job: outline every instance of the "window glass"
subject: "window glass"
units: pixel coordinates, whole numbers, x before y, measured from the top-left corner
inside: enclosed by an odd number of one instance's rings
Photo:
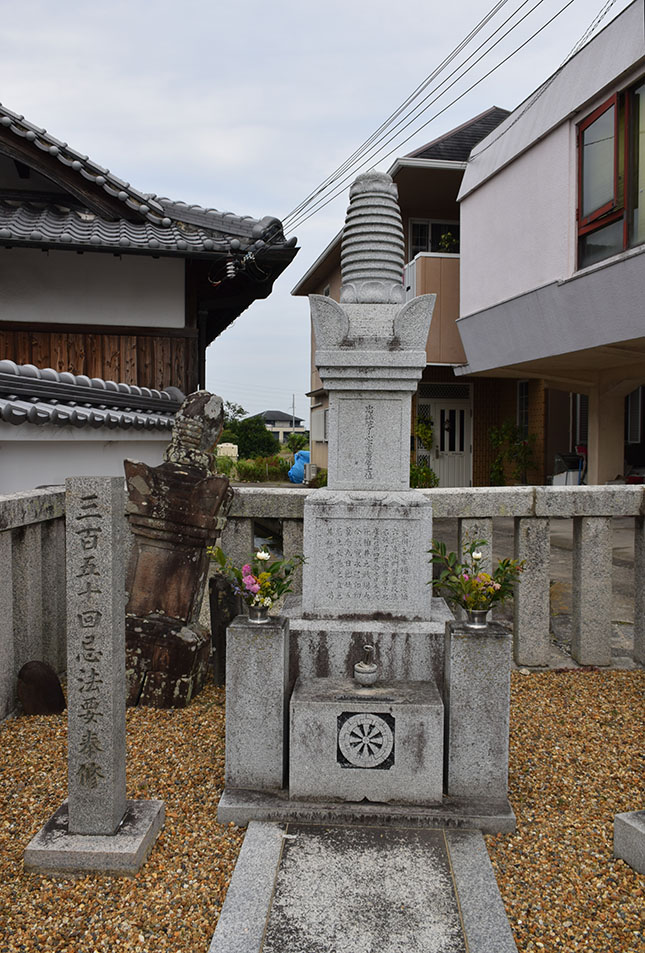
[[[411,237],[410,260],[420,253],[429,251],[430,229],[428,222],[411,222]]]
[[[579,254],[578,267],[582,268],[620,253],[623,249],[623,221],[621,219],[613,223],[581,237],[579,243]]]
[[[450,254],[459,252],[459,233],[460,227],[458,223],[433,223],[431,227],[431,240],[433,252]]]
[[[613,205],[615,196],[615,105],[612,105],[581,132],[582,166],[582,203],[581,214],[584,218],[607,205]]]
[[[645,242],[645,98],[645,84],[634,90],[632,101],[632,136],[631,149],[632,165],[631,188],[631,202],[632,212],[630,226],[630,244],[634,245]]]

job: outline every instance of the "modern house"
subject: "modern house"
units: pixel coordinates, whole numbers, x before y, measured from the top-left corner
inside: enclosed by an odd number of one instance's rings
[[[398,189],[406,246],[405,282],[407,298],[426,293],[438,294],[427,345],[427,364],[413,404],[413,431],[411,435],[411,461],[429,463],[438,475],[441,486],[488,485],[494,455],[488,436],[490,427],[509,418],[516,419],[516,385],[511,381],[455,377],[455,368],[467,361],[457,327],[460,295],[460,244],[463,236],[457,199],[471,149],[494,130],[509,115],[506,110],[495,106],[409,155],[397,159],[389,171]],[[294,288],[294,295],[325,294],[340,300],[340,233],[329,245]],[[311,462],[319,467],[327,466],[327,417],[328,399],[312,360],[315,346],[312,333],[311,364]],[[433,424],[434,438],[429,448],[415,435],[417,420]]]
[[[15,401],[50,401],[67,388],[65,400],[78,401],[73,389],[79,386],[88,406],[101,410],[93,399],[104,384],[129,396],[132,411],[168,410],[177,396],[205,386],[205,348],[256,299],[267,297],[276,278],[296,256],[295,240],[285,241],[280,221],[270,216],[259,220],[145,194],[11,110],[0,105],[0,362],[5,362],[0,419],[0,492],[9,488],[5,454],[16,452],[18,441],[42,447],[73,432],[76,450],[91,434],[93,447],[109,442],[129,424],[93,413],[91,425],[82,426],[80,413],[70,425],[61,405],[57,416],[44,411],[24,417]],[[39,483],[52,482],[39,467],[27,472]],[[127,405],[102,401],[116,414]],[[170,404],[162,394],[175,387]]]
[[[288,437],[293,433],[297,433],[302,434],[306,432],[303,419],[294,416],[280,411],[269,410],[262,413],[258,416],[262,417],[268,430],[276,437],[281,444],[286,443]]]
[[[560,444],[587,444],[589,483],[602,484],[645,464],[642,419],[645,361],[645,216],[641,217],[645,183],[645,13],[643,0],[635,0],[521,105],[471,153],[461,187],[461,313],[457,325],[466,356],[464,366],[454,369],[460,381],[506,377],[527,391],[529,412],[538,413],[535,399],[540,393],[553,429],[558,427]]]

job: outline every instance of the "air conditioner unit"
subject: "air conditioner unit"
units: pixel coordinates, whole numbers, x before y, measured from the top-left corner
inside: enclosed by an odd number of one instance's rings
[[[317,465],[309,463],[305,463],[304,466],[304,482],[307,483],[311,481],[316,475],[319,469]]]

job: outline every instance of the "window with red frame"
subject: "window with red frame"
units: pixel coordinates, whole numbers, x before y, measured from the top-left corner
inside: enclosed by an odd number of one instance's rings
[[[615,94],[583,120],[578,126],[578,267],[582,268],[621,252],[629,247],[645,242],[645,215],[640,215],[641,205],[645,200],[645,160],[641,163],[641,154],[645,155],[645,100],[645,81],[627,91]]]

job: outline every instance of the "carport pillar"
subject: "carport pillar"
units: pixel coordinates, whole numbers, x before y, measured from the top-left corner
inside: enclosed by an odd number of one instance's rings
[[[588,433],[588,461],[587,484],[592,485],[602,485],[624,474],[624,395],[604,392],[599,388],[594,388],[589,394]]]

